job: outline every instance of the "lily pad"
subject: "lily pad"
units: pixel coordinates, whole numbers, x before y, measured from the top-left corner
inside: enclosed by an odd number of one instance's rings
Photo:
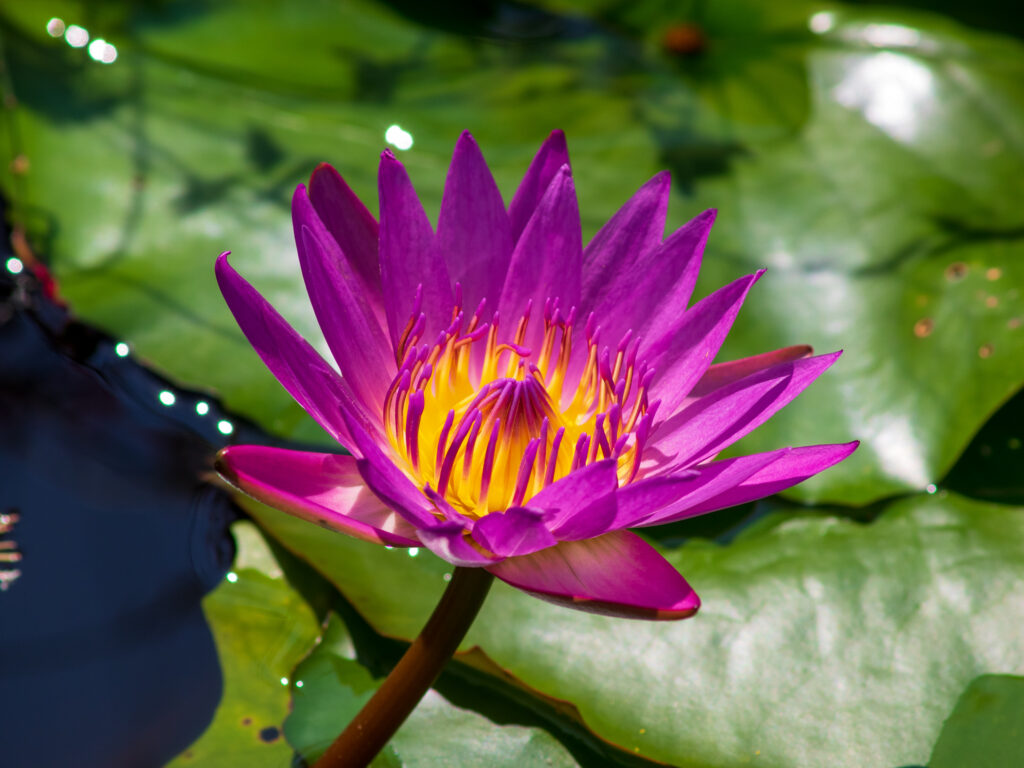
[[[223,697],[210,726],[198,740],[170,764],[176,768],[198,767],[205,768],[233,765],[274,768],[290,765],[293,753],[282,735],[282,727],[289,708],[292,670],[308,651],[319,632],[319,625],[312,611],[286,581],[257,529],[250,522],[238,522],[231,528],[239,546],[235,567],[222,585],[204,599],[203,607],[215,637],[224,677]]]
[[[923,764],[955,699],[969,681],[984,673],[1024,674],[1023,606],[1016,591],[1024,572],[1024,510],[939,493],[894,501],[874,523],[865,526],[831,515],[777,516],[752,527],[725,548],[698,539],[665,553],[701,594],[705,605],[694,619],[670,624],[617,620],[556,608],[498,583],[462,648],[476,647],[523,686],[575,705],[582,722],[601,738],[641,756],[678,766],[708,768],[754,762],[766,766],[850,766]],[[438,598],[449,566],[424,552],[388,550],[331,533],[270,509],[253,507],[262,526],[329,578],[380,633],[407,639],[415,636]]]
[[[1024,762],[1024,719],[1020,716],[1024,710],[1024,677],[1005,675],[984,675],[973,680],[958,701],[955,708],[943,727],[929,763],[930,768],[961,768],[968,765],[974,768],[1015,768]]]
[[[515,726],[500,726],[473,712],[455,707],[434,691],[430,691],[395,735],[382,754],[372,765],[382,768],[471,768],[487,765],[495,768],[540,765],[559,767],[577,766],[576,762],[559,742],[544,730]],[[310,764],[322,754],[344,726],[373,694],[379,685],[360,664],[353,660],[353,649],[344,624],[332,614],[320,644],[295,670],[296,685],[293,711],[285,723],[285,735],[301,756]]]

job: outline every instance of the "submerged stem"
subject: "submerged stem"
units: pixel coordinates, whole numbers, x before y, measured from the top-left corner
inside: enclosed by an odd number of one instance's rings
[[[481,608],[494,577],[482,568],[457,567],[441,599],[424,628],[373,696],[315,764],[313,768],[361,768],[368,765],[386,744],[416,706],[454,653]]]

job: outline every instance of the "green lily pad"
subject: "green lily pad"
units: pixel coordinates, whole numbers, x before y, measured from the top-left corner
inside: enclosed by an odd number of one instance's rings
[[[463,646],[478,646],[496,665],[532,690],[574,704],[583,723],[600,737],[638,755],[677,766],[706,768],[751,763],[767,766],[845,766],[922,764],[954,702],[970,679],[987,672],[1024,674],[1024,606],[1016,595],[1024,570],[1024,511],[941,493],[894,501],[875,522],[867,526],[824,514],[779,515],[752,527],[726,548],[697,540],[665,553],[701,594],[705,605],[694,619],[672,624],[617,620],[556,608],[498,583]],[[253,506],[260,524],[330,579],[380,633],[403,638],[415,637],[440,594],[449,566],[425,552],[388,550],[319,529],[282,513]]]
[[[204,599],[203,607],[214,634],[224,678],[224,692],[213,721],[201,737],[171,763],[174,768],[212,768],[232,765],[273,768],[290,765],[293,752],[283,737],[282,729],[289,707],[292,670],[308,651],[319,632],[318,622],[309,607],[289,585],[258,531],[250,522],[240,522],[231,527],[239,548],[235,568],[222,585]]]
[[[1005,675],[983,675],[972,681],[958,701],[954,710],[944,725],[929,762],[930,768],[961,768],[966,765],[975,768],[1015,768],[1024,762],[1024,720],[1021,715],[1024,710],[1024,677]]]
[[[382,754],[373,764],[382,768],[451,768],[485,766],[577,766],[576,762],[559,742],[543,730],[516,726],[498,726],[478,714],[453,706],[434,691],[430,691],[395,735]],[[295,669],[294,709],[285,723],[284,734],[296,750],[310,764],[323,753],[344,726],[370,698],[379,685],[360,664],[353,660],[351,641],[343,623],[332,614],[322,640],[311,654]]]
[[[376,160],[388,125],[401,123],[415,139],[403,157],[432,217],[437,209],[451,145],[463,127],[475,132],[506,195],[510,194],[540,139],[556,126],[569,133],[587,235],[595,231],[647,176],[668,165],[685,194],[669,211],[672,226],[710,205],[722,210],[708,250],[702,291],[756,267],[768,266],[723,353],[733,357],[802,342],[848,354],[803,397],[744,441],[743,450],[860,438],[864,445],[851,460],[791,492],[802,500],[858,504],[939,482],[985,419],[1024,381],[1024,215],[1016,202],[1024,152],[1016,127],[1024,117],[1024,44],[995,35],[976,33],[932,15],[786,2],[727,0],[712,4],[553,4],[520,26],[485,9],[464,18],[369,0],[346,3],[187,3],[141,9],[108,3],[87,15],[72,3],[53,8],[119,46],[117,62],[100,65],[44,31],[52,10],[24,0],[6,4],[0,22],[16,103],[0,169],[0,184],[40,250],[50,256],[63,293],[78,313],[129,341],[137,353],[187,383],[212,387],[234,409],[284,437],[327,440],[264,369],[230,318],[212,278],[212,259],[220,250],[233,249],[236,266],[323,349],[293,253],[287,199],[318,161],[333,161],[372,207]],[[707,48],[683,57],[664,45],[667,25],[695,23],[707,38]]]

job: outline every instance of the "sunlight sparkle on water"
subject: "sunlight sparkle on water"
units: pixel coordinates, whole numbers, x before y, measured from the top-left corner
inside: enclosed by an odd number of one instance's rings
[[[209,404],[205,401],[198,401],[195,405],[195,409],[197,414],[201,416],[205,415],[209,412],[210,408]]]
[[[90,43],[88,47],[88,52],[91,58],[97,62],[109,64],[116,60],[117,56],[116,47],[101,38],[97,38]]]
[[[23,262],[19,259],[15,257],[10,257],[6,262],[6,267],[9,272],[13,274],[20,274],[24,268]]]
[[[120,357],[124,357],[128,356],[130,352],[130,348],[128,344],[124,342],[118,342],[115,346],[114,350],[116,355]]]
[[[89,40],[89,34],[87,30],[78,25],[69,25],[65,32],[65,39],[70,46],[77,48],[85,47]]]
[[[408,554],[410,557],[414,557],[418,556],[419,552],[419,548],[415,547],[410,547],[408,550]]]
[[[46,26],[47,31],[50,36],[57,38],[63,36],[65,31],[65,24],[62,19],[55,17],[49,20]]]
[[[230,421],[226,420],[220,420],[217,424],[218,431],[225,435],[229,435],[233,433],[234,429],[234,425]]]
[[[158,393],[158,398],[161,403],[166,406],[172,406],[176,403],[176,398],[174,394],[168,390],[163,390]]]
[[[400,150],[404,151],[410,149],[413,145],[413,138],[412,134],[406,131],[396,124],[389,126],[385,134],[385,140]]]
[[[238,582],[238,575],[234,572],[228,572],[225,577],[228,582],[233,583]]]
[[[816,34],[825,34],[834,28],[835,24],[835,14],[827,11],[822,11],[811,16],[808,23],[809,29]]]

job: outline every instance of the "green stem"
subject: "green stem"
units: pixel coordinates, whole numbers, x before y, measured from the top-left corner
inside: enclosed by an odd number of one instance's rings
[[[313,768],[364,768],[378,754],[416,706],[454,653],[481,608],[494,577],[482,568],[467,568],[457,567],[440,601],[423,630],[369,701],[315,764]]]

